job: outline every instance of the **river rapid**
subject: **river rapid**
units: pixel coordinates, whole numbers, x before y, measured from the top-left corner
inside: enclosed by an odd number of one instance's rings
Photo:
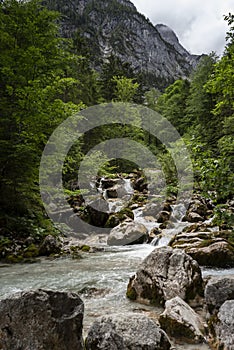
[[[13,293],[31,289],[36,289],[40,288],[47,289],[69,291],[79,293],[85,305],[84,323],[84,337],[92,323],[98,316],[121,312],[142,312],[155,319],[163,310],[163,308],[143,305],[126,299],[126,292],[129,279],[137,270],[139,265],[146,256],[159,247],[167,245],[170,240],[176,233],[181,232],[188,223],[181,222],[185,208],[180,204],[173,207],[173,213],[177,220],[172,228],[162,230],[162,234],[150,244],[143,244],[137,245],[109,247],[106,245],[102,245],[102,250],[94,253],[83,253],[81,259],[73,259],[69,257],[53,259],[47,258],[42,258],[37,260],[32,264],[26,264],[0,265],[0,299],[5,298]],[[149,232],[154,227],[160,226],[152,217],[145,218],[142,212],[143,208],[138,208],[134,210],[134,220],[145,225]],[[204,277],[211,275],[234,275],[234,269],[216,269],[202,268],[202,272]],[[206,344],[194,345],[177,343],[175,346],[177,350],[207,350],[211,348]],[[110,212],[114,206],[117,212],[122,205],[120,200],[116,201],[105,199],[109,202]],[[125,180],[124,185],[126,192],[131,195],[132,191],[129,180]]]
[[[1,275],[0,294],[0,298],[4,298],[16,292],[31,289],[40,288],[78,292],[85,304],[84,327],[84,334],[86,334],[89,327],[96,317],[112,313],[119,312],[137,311],[145,313],[154,318],[163,311],[162,308],[143,305],[128,300],[125,295],[129,277],[135,273],[140,262],[156,247],[148,244],[121,247],[110,247],[101,252],[93,253],[86,253],[82,259],[61,258],[57,259],[42,259],[32,264],[28,264],[2,265],[0,271]],[[203,269],[203,276],[211,275],[234,274],[234,269],[209,269]],[[187,344],[176,344],[177,350],[187,349],[189,350],[198,349],[198,346],[191,345]],[[210,348],[205,344],[199,346],[199,350],[206,350]]]

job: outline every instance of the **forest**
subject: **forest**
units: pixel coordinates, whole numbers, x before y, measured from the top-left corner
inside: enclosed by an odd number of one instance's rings
[[[38,0],[23,1],[5,0],[0,3],[0,151],[0,253],[15,239],[25,239],[29,236],[34,236],[36,241],[41,241],[47,234],[59,234],[45,213],[39,191],[39,168],[42,152],[52,132],[68,117],[88,107],[102,103],[125,102],[140,104],[158,112],[169,121],[178,131],[189,149],[193,164],[195,179],[194,191],[209,199],[214,203],[217,223],[229,228],[233,220],[233,213],[229,211],[228,203],[233,199],[234,136],[234,15],[228,14],[223,17],[229,27],[226,37],[226,46],[222,58],[217,57],[215,53],[203,56],[190,78],[177,80],[163,91],[146,88],[140,74],[135,74],[129,64],[112,55],[104,64],[101,73],[91,68],[90,49],[84,38],[77,32],[71,40],[61,37],[59,13],[49,10]],[[64,184],[71,197],[73,191],[70,186],[76,175],[78,164],[94,142],[102,142],[105,138],[104,131],[97,130],[87,136],[72,149],[64,166]],[[151,139],[150,148],[161,155],[166,175],[171,173],[171,168],[167,161],[167,156],[157,139]],[[105,170],[109,176],[121,172],[132,171],[131,166],[121,165],[113,163]],[[135,140],[147,145],[149,141],[140,128],[126,131]],[[176,181],[170,174],[167,185],[170,191],[176,193]],[[118,137],[118,129],[112,128],[111,137]]]

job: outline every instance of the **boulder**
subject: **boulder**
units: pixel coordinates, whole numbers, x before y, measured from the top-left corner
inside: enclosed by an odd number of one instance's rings
[[[195,223],[200,222],[205,220],[201,215],[195,212],[189,212],[187,215],[185,220],[182,221],[187,221],[193,223]]]
[[[113,246],[126,245],[142,243],[146,241],[147,239],[147,235],[148,231],[144,225],[133,221],[125,221],[117,226],[111,230],[109,237],[108,235],[107,243],[108,245]]]
[[[109,206],[107,202],[105,200],[101,199],[97,199],[93,201],[85,208],[85,217],[84,217],[89,224],[99,227],[104,227],[109,217],[108,210],[109,212]]]
[[[221,238],[210,241],[204,242],[199,246],[186,248],[186,253],[188,254],[199,263],[199,265],[205,266],[220,267],[229,267],[234,266],[234,249],[232,245],[228,242]],[[208,246],[202,246],[206,244]]]
[[[186,217],[185,216],[185,220],[191,222],[195,222],[204,221],[212,212],[213,207],[211,203],[209,203],[206,199],[201,197],[197,195],[198,196],[194,196],[194,198],[190,202]]]
[[[206,285],[204,292],[205,300],[208,310],[210,313],[214,313],[218,311],[220,307],[225,301],[229,300],[234,299],[234,276],[230,276],[228,277],[212,277],[208,282]]]
[[[85,343],[86,350],[140,350],[144,349],[151,350],[169,350],[171,346],[168,338],[164,331],[150,319],[142,314],[132,313],[127,313],[123,314],[117,314],[101,317],[96,320],[91,327],[88,333]]]
[[[113,187],[106,189],[106,196],[109,198],[121,198],[126,195],[128,194],[128,193],[124,186],[120,184],[118,185],[116,185]]]
[[[199,317],[191,307],[179,297],[176,297],[172,299],[165,302],[165,311],[161,314],[159,318],[159,322],[162,328],[165,332],[173,337],[181,339],[190,343],[199,343],[205,340],[203,333],[204,333],[204,327]]]
[[[171,247],[176,248],[180,248],[186,250],[187,248],[191,248],[198,247],[205,241],[207,242],[208,240],[210,241],[213,237],[211,232],[193,232],[189,233],[185,232],[183,232],[176,235],[172,239],[169,244]]]
[[[18,293],[0,301],[0,349],[9,350],[17,350],[21,349],[34,350],[68,350],[72,349],[83,350],[82,327],[84,308],[83,302],[77,294],[73,293],[44,290],[37,290]]]
[[[184,300],[189,301],[202,294],[203,290],[202,283],[201,271],[198,263],[194,260],[182,250],[177,249],[173,249],[170,247],[161,247],[155,249],[141,264],[136,274],[132,277],[130,279],[127,289],[127,295],[130,299],[140,301],[147,304],[164,305],[165,301],[178,296]]]
[[[221,306],[217,315],[217,316],[212,318],[212,321],[209,322],[210,329],[213,336],[213,344],[215,348],[216,349],[229,350],[233,350],[234,348],[234,300],[228,300]]]
[[[51,235],[47,235],[49,236],[46,236],[39,248],[39,254],[47,256],[60,253],[62,248],[62,244],[59,238]]]
[[[160,203],[156,204],[157,203],[147,203],[143,209],[142,212],[144,217],[145,216],[151,216],[156,217],[156,216],[160,211],[162,209]]]
[[[147,189],[148,186],[144,177],[139,177],[141,178],[138,178],[134,181],[132,183],[133,189],[137,191],[142,192],[142,191]]]
[[[164,210],[160,212],[157,216],[157,222],[160,223],[164,223],[168,221],[170,217],[170,212],[168,212]]]
[[[100,182],[100,185],[102,189],[107,189],[114,186],[115,185],[116,185],[119,179],[118,179],[102,178]]]
[[[227,230],[223,230],[219,231],[216,227],[212,229],[213,228],[207,228],[207,231],[202,231],[201,228],[205,229],[204,225],[198,227],[190,228],[190,232],[187,228],[185,233],[183,232],[178,234],[170,241],[169,245],[176,248],[184,249],[187,254],[189,255],[199,263],[199,265],[206,266],[221,267],[225,267],[234,266],[234,247],[232,242],[230,238],[231,236],[231,232]]]

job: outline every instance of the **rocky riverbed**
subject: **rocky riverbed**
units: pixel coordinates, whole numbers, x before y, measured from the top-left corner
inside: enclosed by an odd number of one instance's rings
[[[82,237],[59,237],[48,235],[39,243],[30,238],[25,242],[14,242],[10,245],[6,242],[1,247],[1,266],[0,308],[1,312],[0,325],[0,349],[36,349],[74,349],[128,349],[199,349],[203,350],[212,349],[232,350],[234,345],[233,333],[234,265],[233,230],[230,225],[220,225],[215,218],[215,208],[212,203],[197,195],[192,198],[187,211],[183,203],[176,203],[173,195],[159,204],[157,200],[147,201],[147,190],[143,179],[132,177],[121,180],[124,184],[122,190],[119,182],[111,179],[101,179],[98,184],[98,191],[105,200],[109,210],[104,214],[90,208],[84,209],[82,201],[78,198],[72,198],[73,215],[78,215],[94,224],[98,222],[109,228],[109,234],[82,233]],[[58,342],[60,330],[58,324],[73,328],[76,335],[72,334],[70,344],[64,334]],[[26,323],[32,329],[31,336],[27,336],[27,328],[17,326]],[[57,329],[53,336],[43,330],[49,327]],[[121,208],[123,198],[128,195],[128,204],[126,208]],[[22,313],[22,305],[26,305],[33,313]],[[233,212],[233,203],[229,202],[227,212]],[[38,328],[45,335],[40,338]],[[72,219],[66,216],[66,225]],[[23,264],[12,264],[12,262],[28,262]],[[40,299],[44,303],[43,310],[40,306]]]

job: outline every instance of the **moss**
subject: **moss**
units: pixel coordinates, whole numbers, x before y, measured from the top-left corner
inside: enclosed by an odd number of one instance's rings
[[[135,278],[135,276],[132,276],[129,281],[127,288],[126,296],[131,300],[136,300],[137,296],[137,295],[136,291],[134,287],[132,287],[132,282]]]
[[[87,245],[83,245],[83,247],[82,245],[80,249],[84,252],[89,252],[91,248],[89,248],[91,247]]]
[[[202,248],[210,246],[213,242],[214,243],[215,242],[211,239],[206,239],[202,241],[197,247],[198,248]]]
[[[135,219],[134,218],[134,214],[130,208],[125,208],[123,209],[122,209],[118,212],[114,214],[110,215],[106,223],[105,227],[112,228],[117,226],[118,225],[127,218]]]
[[[137,296],[137,294],[134,288],[130,286],[128,286],[126,294],[127,298],[129,298],[131,300],[136,300]]]
[[[72,258],[73,259],[78,260],[82,259],[82,257],[79,253],[75,252],[73,252],[71,256]]]
[[[11,254],[6,257],[6,262],[9,263],[19,263],[23,262],[24,259],[22,255],[19,255]]]
[[[30,246],[26,248],[23,254],[25,258],[30,258],[39,256],[39,251],[38,247],[34,244],[31,244]]]
[[[1,237],[3,238],[0,238],[0,258],[3,258],[4,259],[7,254],[11,249],[13,243],[12,242],[9,238],[5,237]]]

